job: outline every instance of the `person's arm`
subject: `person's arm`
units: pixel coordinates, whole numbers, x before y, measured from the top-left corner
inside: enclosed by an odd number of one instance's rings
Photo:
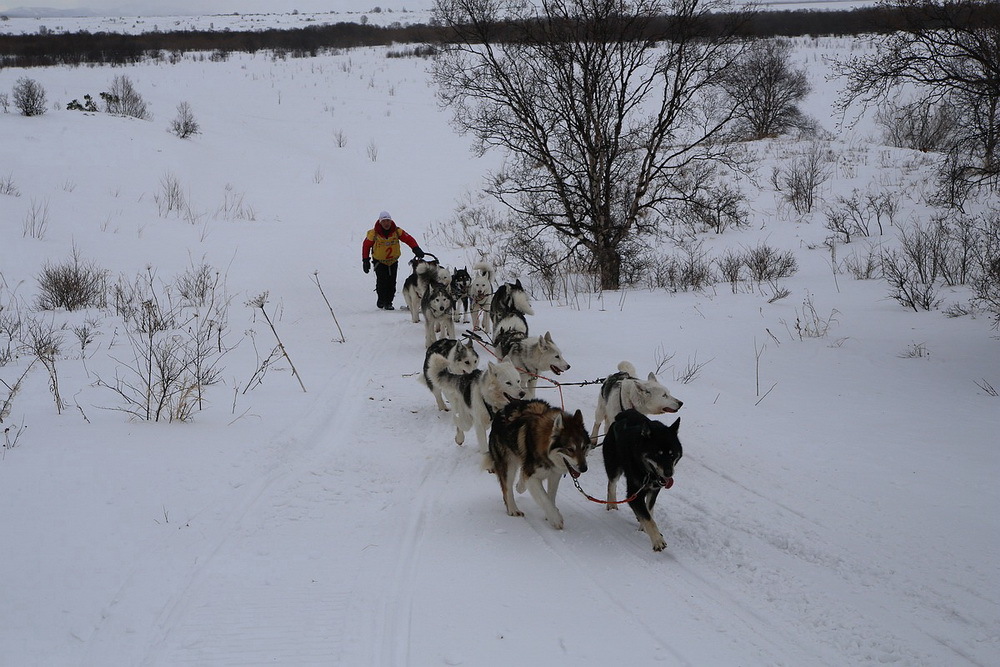
[[[362,250],[363,257],[362,266],[364,273],[369,273],[370,269],[370,252],[373,245],[373,240],[367,235],[363,243]]]
[[[398,229],[400,240],[407,244],[413,252],[415,257],[419,259],[423,257],[425,253],[422,250],[415,239],[409,234],[402,229]]]

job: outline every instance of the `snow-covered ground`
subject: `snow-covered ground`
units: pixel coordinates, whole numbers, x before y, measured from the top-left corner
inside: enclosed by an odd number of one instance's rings
[[[40,118],[0,113],[0,180],[18,192],[0,195],[0,314],[53,327],[63,340],[54,366],[65,408],[58,414],[48,374],[26,351],[0,367],[0,404],[24,374],[10,407],[1,464],[0,665],[362,664],[787,665],[821,664],[987,665],[1000,663],[1000,454],[997,446],[1000,400],[979,385],[1000,386],[1000,344],[987,316],[956,318],[902,309],[881,281],[857,281],[837,266],[864,241],[829,252],[821,213],[796,217],[768,186],[770,170],[805,148],[786,138],[761,144],[757,185],[746,183],[754,224],[704,241],[711,254],[763,244],[794,252],[800,271],[780,283],[791,295],[775,301],[753,285],[682,293],[634,289],[546,302],[537,292],[531,332],[551,332],[572,367],[560,380],[574,384],[604,377],[626,358],[644,374],[661,365],[660,377],[681,399],[683,459],[655,511],[669,548],[656,554],[628,510],[609,513],[564,482],[558,498],[566,529],[553,531],[530,498],[521,500],[525,518],[507,517],[495,478],[481,470],[474,445],[455,446],[451,421],[414,377],[423,360],[423,330],[403,311],[376,311],[372,278],[359,267],[362,236],[383,208],[446,264],[463,266],[476,258],[436,234],[499,156],[476,159],[437,108],[423,59],[386,59],[384,49],[363,49],[306,59],[273,59],[265,53],[136,65],[0,71],[0,92],[25,75],[44,85],[52,109]],[[113,308],[68,313],[34,311],[42,267],[66,261],[73,251],[117,278],[151,274],[158,289],[202,263],[220,271],[230,301],[222,373],[190,423],[131,422],[108,383],[138,362]],[[825,201],[871,187],[900,194],[899,224],[927,218],[919,197],[932,167],[925,156],[878,145],[874,130],[864,126],[830,140],[832,175],[821,193]],[[823,55],[865,47],[847,40],[798,40],[796,50],[817,88],[805,107],[831,132],[839,132],[829,109],[838,83],[826,81]],[[153,111],[150,122],[64,110],[67,102],[104,91],[120,73],[130,77]],[[540,396],[593,417],[598,386],[540,387]],[[277,341],[253,300],[267,293],[265,308],[306,390],[282,359],[256,384],[250,380]],[[188,101],[203,133],[183,141],[167,131],[179,102]],[[602,496],[606,483],[598,449],[580,483],[590,495]],[[178,184],[186,204],[180,213],[162,211],[168,183]],[[830,326],[823,336],[798,336],[795,325],[817,320]],[[98,332],[83,351],[73,327]],[[944,305],[968,301],[967,291],[947,290]],[[45,223],[39,239],[23,232],[30,219]]]

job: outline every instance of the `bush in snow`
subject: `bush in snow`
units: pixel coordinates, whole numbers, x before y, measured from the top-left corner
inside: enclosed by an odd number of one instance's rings
[[[78,249],[74,247],[70,258],[60,263],[47,263],[38,278],[39,292],[37,299],[37,307],[42,310],[51,310],[62,308],[72,311],[90,307],[103,307],[107,301],[107,271],[98,267],[93,262],[82,260]]]
[[[193,114],[189,103],[185,101],[178,104],[177,109],[177,116],[171,121],[170,130],[180,138],[187,138],[200,132],[200,127]]]
[[[109,91],[100,93],[105,102],[105,111],[112,114],[147,120],[151,118],[145,101],[136,89],[130,78],[125,75],[118,75],[113,80]]]
[[[25,77],[21,77],[16,82],[12,90],[13,103],[23,116],[33,116],[45,114],[46,109],[46,94],[44,88],[35,80]]]

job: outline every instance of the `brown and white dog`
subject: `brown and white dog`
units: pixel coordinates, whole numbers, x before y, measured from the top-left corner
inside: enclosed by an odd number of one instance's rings
[[[561,475],[568,473],[574,478],[587,471],[587,454],[590,448],[590,441],[582,414],[578,409],[573,415],[538,399],[512,402],[494,416],[489,437],[489,452],[484,458],[483,465],[485,469],[494,471],[497,476],[508,516],[523,516],[514,499],[515,479],[519,477],[516,490],[522,494],[526,488],[544,512],[546,518],[555,529],[562,529],[565,521],[554,503]]]

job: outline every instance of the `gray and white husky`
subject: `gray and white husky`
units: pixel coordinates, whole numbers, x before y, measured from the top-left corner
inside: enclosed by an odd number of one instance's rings
[[[410,260],[412,272],[404,281],[402,292],[403,296],[411,315],[412,322],[417,323],[421,312],[421,300],[431,283],[438,283],[448,286],[450,282],[451,274],[446,268],[440,266],[437,260],[415,259]]]
[[[524,395],[518,372],[510,362],[489,363],[486,369],[476,369],[469,373],[459,374],[449,371],[445,357],[435,355],[428,360],[428,374],[432,382],[439,388],[450,403],[456,428],[455,442],[460,445],[464,443],[466,431],[474,428],[480,452],[485,454],[488,448],[487,433],[493,415],[510,401],[522,399]]]
[[[472,279],[469,289],[470,309],[473,331],[481,329],[488,334],[490,330],[489,305],[493,295],[494,268],[488,262],[478,262],[472,268]]]
[[[667,388],[659,383],[654,373],[649,372],[647,380],[641,380],[637,377],[634,365],[627,361],[621,361],[617,367],[619,371],[607,377],[602,385],[595,415],[595,422],[592,433],[592,441],[596,441],[602,421],[607,432],[619,412],[632,408],[643,414],[660,414],[677,412],[683,405],[682,401],[672,396]]]
[[[496,335],[494,341],[501,358],[511,361],[520,372],[522,385],[528,398],[534,398],[538,374],[551,371],[557,376],[571,367],[562,356],[561,351],[552,338],[550,331],[536,338],[530,338],[518,331],[510,329],[502,329]]]
[[[455,309],[455,301],[449,286],[443,284],[439,282],[430,282],[420,301],[420,312],[424,315],[425,335],[425,346],[428,347],[437,340],[440,334],[440,338],[455,338],[455,324],[453,320],[453,316]]]
[[[527,292],[526,292],[519,279],[514,283],[506,283],[498,288],[491,299],[489,314],[494,334],[498,333],[502,329],[512,329],[527,334],[528,330],[526,315],[534,315]]]
[[[443,358],[447,361],[447,371],[456,374],[463,374],[470,373],[478,367],[479,356],[471,339],[465,344],[456,339],[444,338],[435,341],[427,348],[422,373],[419,379],[434,395],[439,410],[447,411],[448,407],[445,403],[440,387],[435,383],[429,372],[430,360],[435,356]]]

